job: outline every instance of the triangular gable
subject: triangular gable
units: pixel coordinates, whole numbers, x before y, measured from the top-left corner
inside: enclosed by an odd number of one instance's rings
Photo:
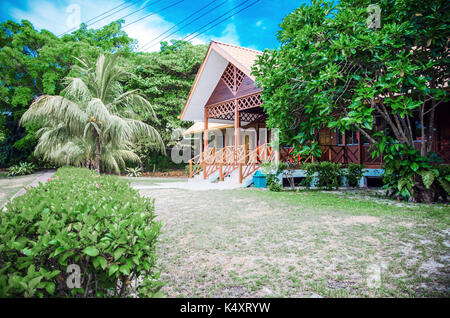
[[[220,84],[222,75],[230,63],[238,68],[245,76],[241,78],[242,83],[249,83],[250,79],[252,84],[254,79],[251,75],[251,67],[256,58],[261,52],[235,46],[219,42],[211,41],[207,52],[194,81],[189,94],[185,105],[179,117],[180,119],[188,121],[198,121],[203,120],[203,107],[207,104],[215,90]]]

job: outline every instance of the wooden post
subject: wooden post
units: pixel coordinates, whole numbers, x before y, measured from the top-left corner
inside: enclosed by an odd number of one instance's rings
[[[220,163],[219,165],[220,175],[220,179],[218,180],[223,181],[223,163]]]
[[[346,131],[344,131],[343,136],[343,148],[344,146],[343,150],[344,152],[343,156],[344,160],[344,164],[347,163],[348,163],[346,150],[347,146],[346,145]]]
[[[208,110],[209,109],[205,108],[204,113],[204,150],[206,153],[208,146]]]
[[[191,159],[189,162],[189,177],[192,178],[193,177],[192,174],[192,165],[193,163]]]
[[[203,162],[203,135],[204,134],[200,133],[200,138],[199,142],[200,148],[200,152],[199,161],[202,162]]]
[[[361,164],[362,162],[361,142],[361,138],[360,133],[361,132],[357,131],[358,148],[358,163]]]
[[[207,177],[206,165],[206,161],[203,161],[202,165],[203,167],[203,179],[206,179]]]
[[[235,120],[234,124],[235,132],[235,164],[238,160],[237,155],[239,147],[239,129],[240,121],[239,117],[238,104],[236,99],[234,100],[235,110]]]
[[[239,183],[242,183],[243,179],[242,168],[242,163],[239,163]]]

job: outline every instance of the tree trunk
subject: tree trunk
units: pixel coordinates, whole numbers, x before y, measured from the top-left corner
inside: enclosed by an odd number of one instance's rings
[[[95,167],[96,171],[100,174],[100,135],[95,131],[96,140],[96,144],[95,161]]]
[[[422,177],[418,174],[415,174],[413,177],[415,184],[411,190],[411,198],[413,202],[430,204],[436,202],[441,198],[445,202],[447,202],[447,194],[440,184],[439,181],[435,180],[434,181],[429,188],[426,188],[422,181]]]
[[[432,106],[429,116],[429,125],[428,129],[427,146],[427,153],[430,153],[432,150],[434,135],[434,124],[435,110],[436,102],[434,98],[433,97],[431,108]]]
[[[426,156],[425,140],[426,134],[425,136],[424,118],[424,114],[425,108],[423,103],[420,108],[420,116],[421,134],[421,143],[420,152],[421,156]]]

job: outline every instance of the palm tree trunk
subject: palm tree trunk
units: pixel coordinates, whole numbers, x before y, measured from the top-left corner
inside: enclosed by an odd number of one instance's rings
[[[95,167],[96,171],[100,174],[100,135],[96,132],[95,131],[96,139],[96,148],[95,157],[96,155],[95,162]]]

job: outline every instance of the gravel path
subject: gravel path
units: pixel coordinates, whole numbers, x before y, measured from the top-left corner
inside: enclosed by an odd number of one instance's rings
[[[19,196],[23,195],[26,191],[23,186],[29,186],[33,187],[37,186],[40,182],[44,183],[53,176],[52,175],[57,171],[53,170],[48,171],[35,173],[38,175],[32,179],[28,178],[31,176],[18,177],[7,179],[0,180],[4,183],[0,188],[7,188],[6,184],[13,184],[13,189],[18,186],[21,186],[20,190],[15,193],[9,200],[11,200]],[[4,201],[2,207],[8,202]],[[6,189],[4,194],[6,197]],[[28,181],[32,180],[31,183]]]

